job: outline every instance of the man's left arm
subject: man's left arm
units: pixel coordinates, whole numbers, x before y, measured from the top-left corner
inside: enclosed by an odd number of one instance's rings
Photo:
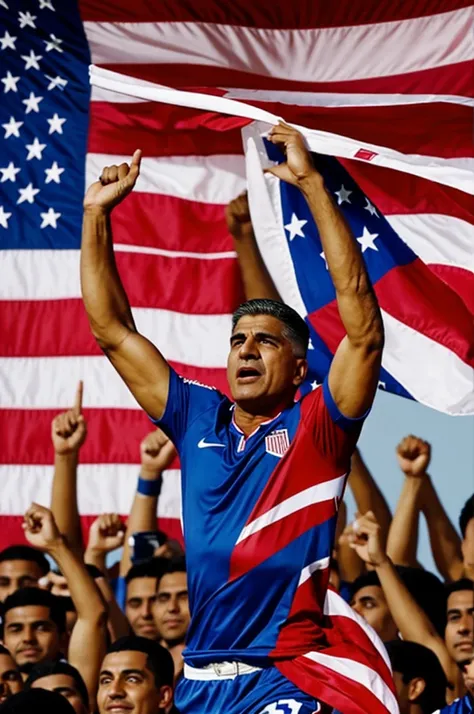
[[[378,303],[365,266],[360,249],[343,215],[336,205],[332,196],[325,186],[323,178],[315,168],[302,136],[299,132],[281,122],[272,129],[269,139],[282,147],[286,154],[287,162],[269,170],[281,179],[299,187],[307,202],[318,229],[329,272],[335,288],[339,314],[346,333],[333,358],[329,374],[329,388],[336,406],[345,417],[356,418],[363,416],[371,406],[378,383],[384,339],[383,323]]]

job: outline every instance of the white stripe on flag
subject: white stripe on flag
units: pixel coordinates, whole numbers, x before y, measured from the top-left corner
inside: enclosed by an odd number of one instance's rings
[[[302,569],[300,577],[298,584],[298,587],[305,583],[312,575],[314,572],[326,569],[329,567],[330,561],[330,557],[326,557],[313,562],[304,568]]]

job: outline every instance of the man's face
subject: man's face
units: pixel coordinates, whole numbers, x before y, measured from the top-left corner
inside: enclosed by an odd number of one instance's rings
[[[168,643],[180,643],[184,641],[190,621],[190,615],[188,601],[187,576],[185,572],[175,572],[162,576],[159,584],[156,601],[153,610],[159,637]]]
[[[282,406],[285,401],[292,398],[296,389],[302,382],[306,373],[306,360],[294,356],[292,344],[283,336],[284,326],[277,318],[266,315],[244,316],[238,322],[233,332],[227,366],[227,376],[233,399],[242,406],[254,407],[259,404],[263,406],[275,407]]]
[[[0,562],[0,602],[4,601],[6,597],[21,588],[28,587],[38,587],[38,582],[43,576],[43,572],[36,562],[25,560],[8,560]]]
[[[365,619],[374,629],[382,640],[386,642],[396,639],[398,635],[398,630],[393,620],[381,587],[377,585],[372,585],[361,588],[356,592],[351,601],[351,605],[355,611]]]
[[[473,644],[474,626],[473,628],[474,595],[472,590],[460,590],[449,595],[447,603],[447,623],[445,633],[445,638],[446,646],[450,655],[456,663],[461,663],[471,658],[474,653]]]
[[[112,712],[116,714],[156,714],[170,704],[172,696],[172,691],[170,687],[165,686],[157,688],[154,675],[147,665],[147,657],[145,653],[132,651],[122,651],[108,654],[103,661],[99,678],[99,686],[97,699],[99,714],[108,714]]]
[[[23,687],[23,683],[21,675],[17,669],[16,665],[12,657],[7,654],[0,654],[0,705],[11,696],[21,691]]]
[[[30,688],[38,688],[59,693],[67,699],[77,714],[88,714],[88,710],[85,706],[82,700],[73,677],[66,674],[52,674],[35,680]]]
[[[467,525],[464,538],[462,542],[462,549],[463,561],[466,568],[470,571],[474,571],[474,518],[469,520]]]
[[[25,664],[34,664],[49,659],[54,659],[60,652],[60,635],[56,624],[51,620],[49,608],[44,606],[36,605],[29,605],[9,609],[5,615],[4,634],[4,642],[19,667]]]
[[[158,634],[153,614],[153,606],[156,600],[157,578],[153,577],[144,577],[131,580],[127,587],[126,616],[135,634],[150,639],[158,639]]]

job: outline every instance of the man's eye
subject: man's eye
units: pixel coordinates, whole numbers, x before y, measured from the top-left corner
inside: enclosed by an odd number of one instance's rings
[[[141,681],[141,679],[137,676],[135,675],[131,675],[127,677],[127,681],[133,683],[140,683]]]

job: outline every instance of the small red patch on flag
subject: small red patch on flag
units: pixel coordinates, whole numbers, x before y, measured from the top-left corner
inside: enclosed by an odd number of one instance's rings
[[[370,161],[376,156],[377,156],[377,153],[370,150],[361,148],[356,152],[355,157],[361,159],[365,160]]]
[[[266,452],[270,454],[281,458],[286,452],[290,446],[288,430],[286,429],[281,429],[273,432],[265,437]]]

